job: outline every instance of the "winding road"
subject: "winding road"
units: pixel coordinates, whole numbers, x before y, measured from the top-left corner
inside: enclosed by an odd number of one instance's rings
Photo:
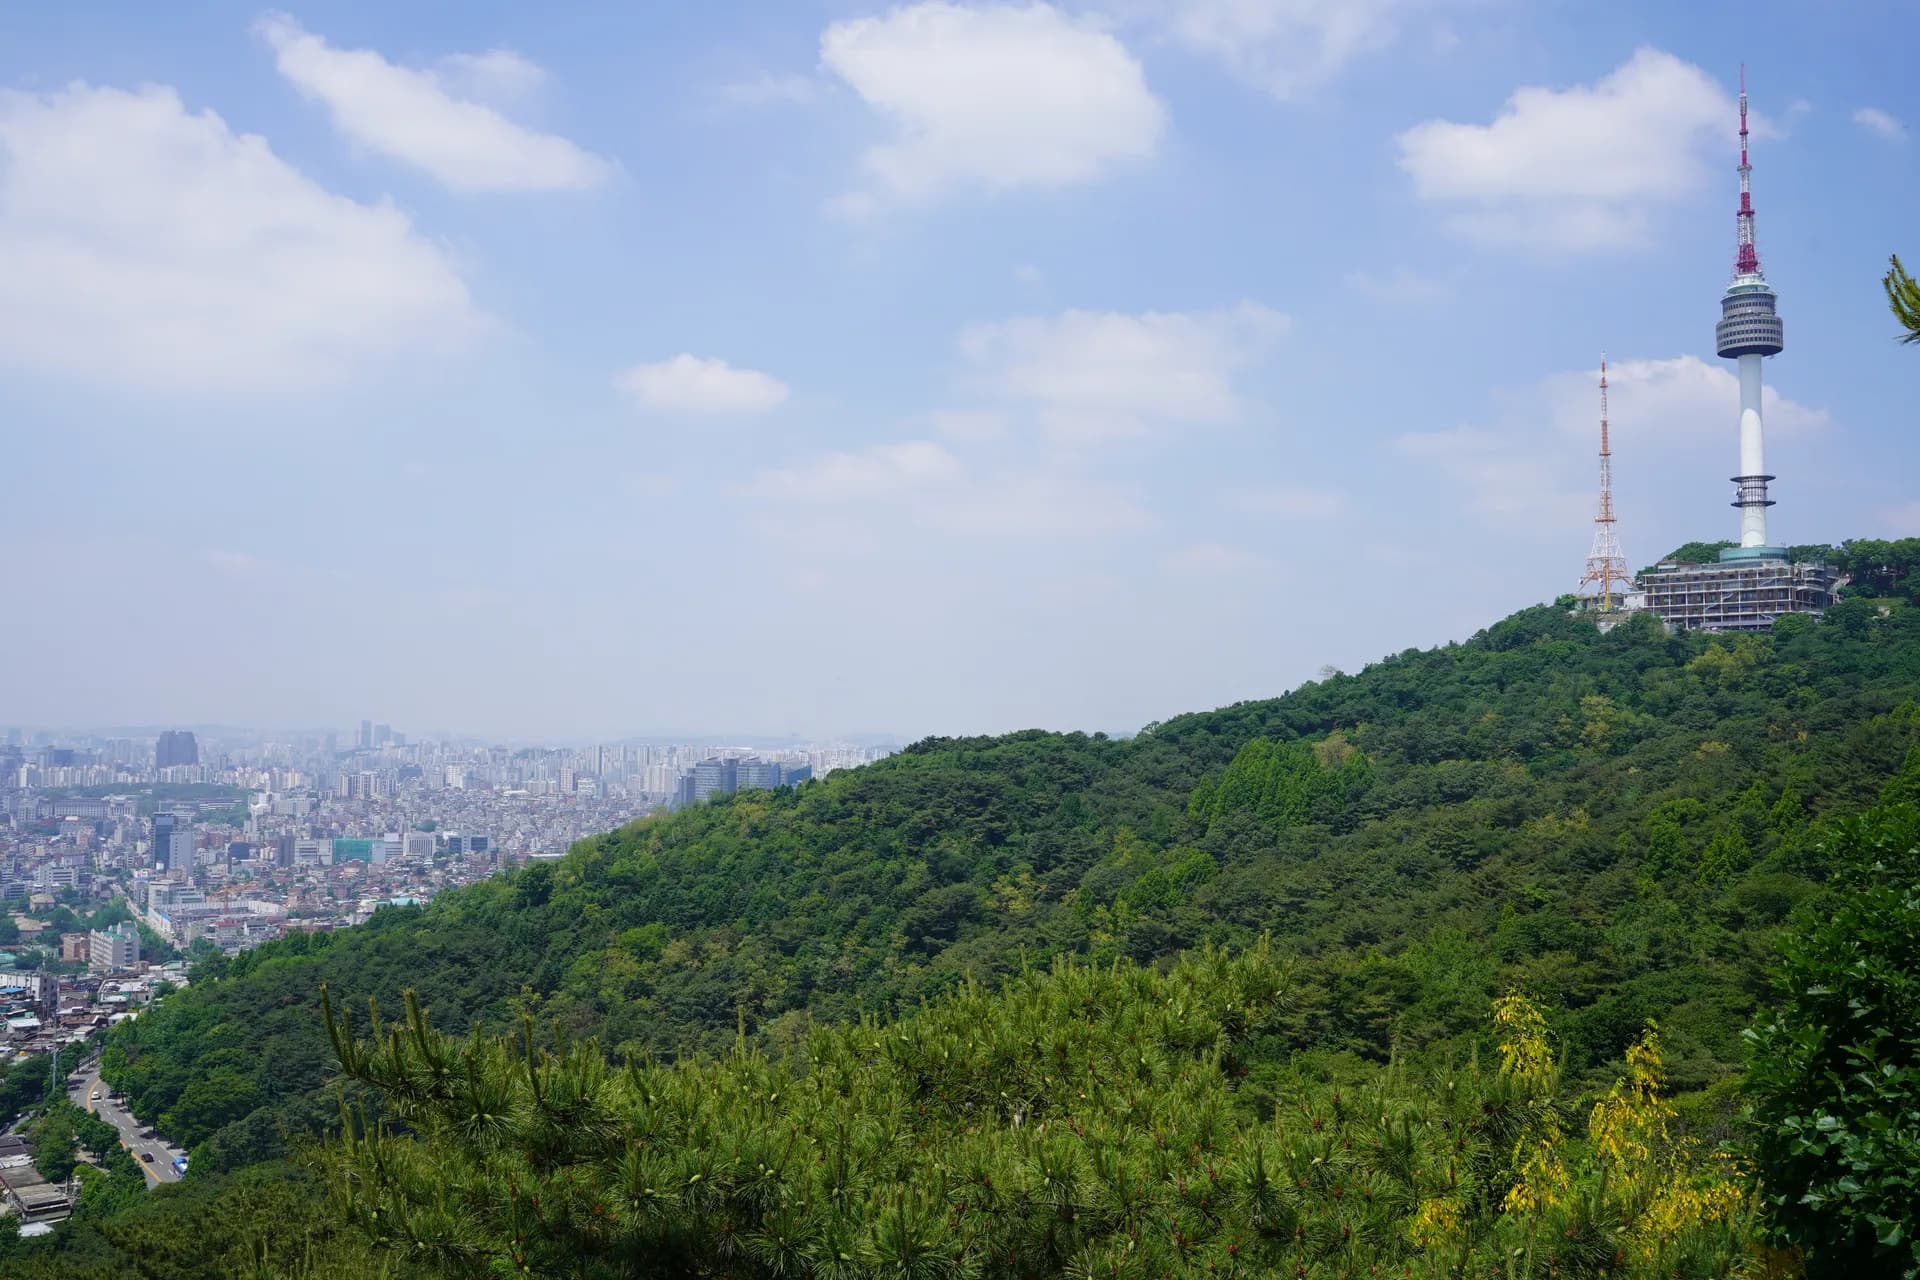
[[[180,1180],[172,1165],[173,1158],[183,1153],[157,1137],[143,1137],[143,1126],[128,1112],[123,1104],[106,1098],[107,1088],[100,1080],[98,1062],[91,1062],[68,1080],[68,1093],[74,1103],[113,1124],[120,1134],[121,1144],[132,1154],[152,1185]],[[142,1156],[151,1155],[151,1162]]]

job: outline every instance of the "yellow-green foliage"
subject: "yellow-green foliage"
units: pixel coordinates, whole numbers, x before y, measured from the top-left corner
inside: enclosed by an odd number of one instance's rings
[[[323,1157],[337,1194],[383,1264],[402,1274],[723,1275],[777,1277],[1305,1276],[1730,1275],[1744,1257],[1744,1195],[1727,1170],[1673,1134],[1672,1111],[1660,1096],[1657,1042],[1642,1041],[1625,1078],[1594,1112],[1594,1144],[1572,1136],[1542,1013],[1519,995],[1499,1002],[1499,1070],[1485,1073],[1470,1062],[1432,1079],[1391,1066],[1341,1085],[1298,1074],[1251,1089],[1242,1051],[1286,1006],[1286,973],[1264,946],[1237,957],[1208,951],[1169,971],[1063,964],[992,993],[973,985],[905,1020],[814,1031],[804,1048],[775,1059],[741,1047],[725,1060],[672,1067],[609,1065],[593,1045],[541,1052],[531,1037],[450,1041],[433,1032],[418,1011],[362,1043],[336,1022],[336,1047],[349,1078],[378,1089],[406,1137],[354,1117]]]

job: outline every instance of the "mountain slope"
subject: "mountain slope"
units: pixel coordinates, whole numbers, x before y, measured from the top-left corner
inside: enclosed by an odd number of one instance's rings
[[[885,762],[778,793],[750,793],[583,841],[559,866],[530,868],[330,937],[287,939],[219,967],[114,1037],[107,1069],[142,1114],[198,1149],[196,1167],[225,1168],[272,1156],[280,1123],[317,1128],[336,1114],[320,1089],[329,1061],[315,1001],[322,980],[348,1008],[415,988],[442,1028],[486,1027],[524,1011],[632,1057],[722,1049],[741,1025],[773,1046],[797,1041],[808,1023],[905,1008],[970,976],[989,982],[1062,954],[1154,960],[1201,943],[1245,944],[1266,933],[1294,966],[1292,1002],[1251,1051],[1271,1065],[1302,1049],[1382,1056],[1481,1036],[1494,993],[1521,985],[1548,1005],[1569,1069],[1598,1081],[1650,1016],[1662,1020],[1675,1086],[1698,1089],[1728,1078],[1740,1057],[1737,1033],[1762,992],[1771,930],[1823,875],[1810,825],[1822,815],[1865,807],[1920,740],[1920,613],[1848,603],[1818,627],[1798,618],[1761,637],[1665,636],[1649,618],[1604,635],[1549,608],[1524,611],[1463,644],[1407,653],[1274,699],[1168,720],[1129,740],[1032,732],[980,739],[930,739]]]

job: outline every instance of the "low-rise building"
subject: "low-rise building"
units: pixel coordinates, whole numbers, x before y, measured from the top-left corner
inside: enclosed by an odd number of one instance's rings
[[[1647,607],[1671,627],[1711,631],[1768,631],[1780,616],[1798,613],[1819,617],[1832,602],[1837,576],[1824,562],[1794,562],[1785,547],[1737,547],[1722,552],[1719,562],[1696,564],[1665,562],[1641,575],[1639,582]]]

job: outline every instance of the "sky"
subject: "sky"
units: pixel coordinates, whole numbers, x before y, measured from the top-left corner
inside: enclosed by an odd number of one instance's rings
[[[371,717],[406,732],[585,741],[638,733],[983,733],[1027,727],[1124,731],[1454,639],[1576,586],[1593,532],[1600,355],[1609,359],[1619,534],[1636,569],[1690,539],[1735,536],[1736,382],[1711,340],[1734,246],[1736,85],[1747,65],[1759,248],[1788,336],[1765,372],[1774,541],[1920,535],[1919,353],[1897,346],[1878,281],[1892,252],[1920,260],[1920,98],[1900,39],[1920,18],[1915,2],[1581,5],[1530,0],[1095,0],[1061,3],[372,4],[0,5],[0,722],[347,727]]]

